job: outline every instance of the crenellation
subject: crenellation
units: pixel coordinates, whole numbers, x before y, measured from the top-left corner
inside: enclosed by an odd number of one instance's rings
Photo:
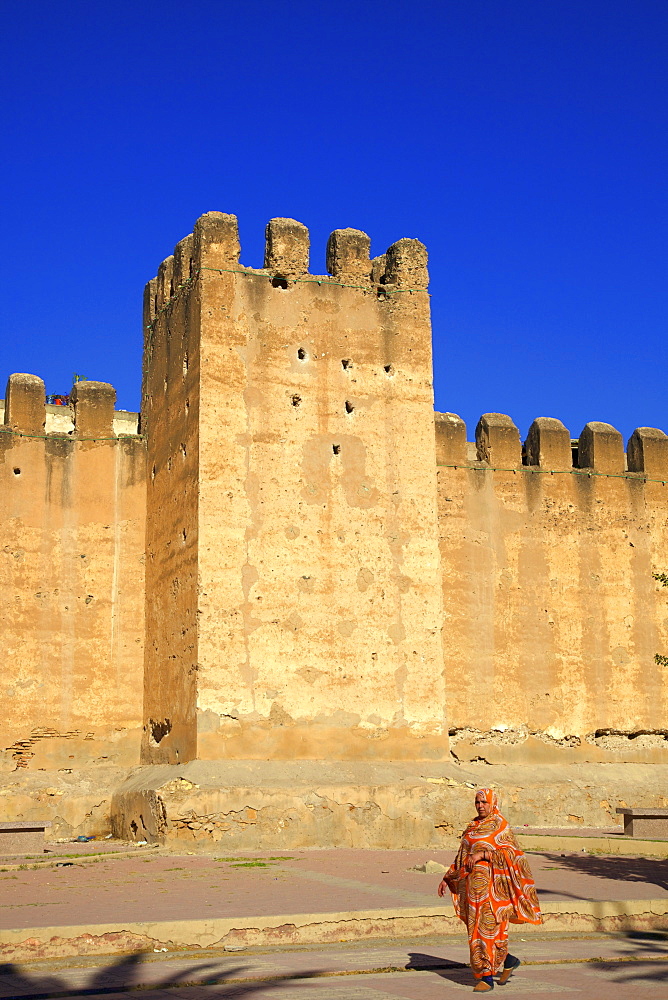
[[[350,228],[334,230],[328,240],[326,252],[326,266],[329,273],[338,280],[348,283],[358,283],[367,286],[371,280],[370,237],[362,231]]]
[[[487,463],[494,468],[515,470],[522,467],[522,449],[518,429],[510,417],[504,414],[494,413],[487,413],[482,415],[477,425],[475,434],[477,455],[479,461]]]
[[[143,320],[144,332],[153,322],[157,313],[157,277],[147,282],[144,289],[143,308]]]
[[[290,280],[308,274],[309,266],[310,236],[307,227],[293,219],[281,218],[274,218],[267,223],[265,234],[265,249],[264,266],[273,276]]]
[[[174,251],[173,280],[174,291],[178,291],[185,283],[191,279],[193,271],[194,235],[191,233],[176,244]]]
[[[556,418],[544,417],[538,417],[533,422],[529,430],[525,445],[526,465],[563,472],[572,468],[572,453],[570,433],[563,423]]]
[[[385,281],[401,289],[407,289],[418,290],[427,289],[429,283],[428,266],[428,254],[425,245],[416,239],[402,238],[387,249]]]
[[[456,413],[435,413],[436,453],[436,463],[441,466],[456,465],[465,465],[467,461],[467,453],[466,426],[464,422]]]
[[[97,381],[82,381],[74,384],[71,392],[71,396],[74,412],[74,434],[80,438],[95,438],[110,439],[115,437],[114,428],[114,417],[116,393],[112,385]]]
[[[376,256],[371,262],[371,280],[373,284],[384,284],[386,280],[387,258],[387,254]]]
[[[193,233],[193,271],[204,269],[235,269],[239,268],[240,248],[238,221],[235,215],[212,211],[204,214],[197,220]]]
[[[46,418],[46,407],[45,386],[43,380],[37,376],[25,373],[15,373],[10,376],[6,385],[4,424],[13,430],[28,434],[43,435],[44,431]]]
[[[172,298],[174,289],[173,284],[173,275],[174,257],[170,254],[159,266],[157,276],[157,286],[156,311],[159,312]]]
[[[611,425],[603,422],[593,421],[587,423],[580,434],[578,448],[578,464],[580,468],[591,469],[596,472],[611,475],[625,473],[625,458],[622,435]]]
[[[627,444],[627,463],[629,472],[643,472],[647,477],[664,480],[668,480],[668,436],[660,429],[648,427],[641,427],[635,429]]]

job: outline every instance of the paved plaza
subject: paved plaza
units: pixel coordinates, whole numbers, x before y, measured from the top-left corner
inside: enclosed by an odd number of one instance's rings
[[[118,921],[155,921],[209,917],[247,917],[306,912],[321,913],[377,909],[391,911],[405,906],[440,906],[436,891],[441,875],[414,870],[430,860],[446,864],[452,860],[450,854],[429,851],[338,850],[301,850],[279,855],[270,852],[212,856],[135,851],[134,855],[84,862],[64,855],[60,866],[0,871],[0,929],[79,924],[106,924]],[[668,900],[668,860],[549,851],[529,855],[542,903],[560,900]]]
[[[117,1000],[131,996],[193,1000],[252,997],[261,1000],[438,1000],[472,991],[464,932],[382,938],[383,916],[436,910],[449,905],[435,897],[440,873],[416,870],[428,861],[449,862],[447,852],[331,850],[209,856],[136,848],[122,854],[116,846],[92,844],[59,848],[52,864],[36,868],[5,864],[0,883],[0,999],[90,997]],[[530,857],[543,906],[613,905],[620,917],[611,933],[550,933],[547,923],[537,934],[522,926],[511,928],[511,951],[521,957],[524,965],[500,993],[508,998],[553,993],[605,1000],[612,996],[668,998],[668,859],[599,855],[582,850],[533,852]],[[223,920],[241,925],[264,920],[275,938],[261,947],[233,944],[208,947],[204,935],[200,948],[178,946],[174,941],[149,943],[151,928],[182,925],[206,929]],[[103,928],[144,927],[148,935],[141,949],[115,941],[120,954],[56,953],[37,949],[31,957],[30,945],[69,925],[86,928],[89,938],[104,942]],[[297,946],[286,932],[303,913],[319,915],[322,937]],[[342,913],[349,915],[348,928],[359,918],[358,939],[332,939],[331,922]],[[657,913],[653,926],[634,930],[629,916],[634,907]],[[8,935],[14,934],[24,951],[14,951]]]

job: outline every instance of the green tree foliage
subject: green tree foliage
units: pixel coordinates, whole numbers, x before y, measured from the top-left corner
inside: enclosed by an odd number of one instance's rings
[[[654,579],[661,583],[662,587],[668,587],[668,573],[660,573],[654,572],[652,575]],[[656,653],[653,658],[658,665],[668,666],[668,656]]]

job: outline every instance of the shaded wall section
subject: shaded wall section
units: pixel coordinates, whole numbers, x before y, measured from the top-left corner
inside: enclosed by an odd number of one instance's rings
[[[79,383],[74,394],[73,433],[45,433],[44,383],[33,375],[14,375],[8,382],[4,424],[0,429],[0,511],[3,541],[0,556],[3,595],[2,638],[4,660],[0,722],[1,767],[68,768],[90,763],[130,765],[138,762],[142,708],[145,463],[144,442],[137,436],[117,437],[113,430],[115,390],[102,383]]]

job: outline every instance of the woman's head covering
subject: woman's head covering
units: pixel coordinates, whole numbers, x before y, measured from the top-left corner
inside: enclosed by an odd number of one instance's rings
[[[475,795],[476,799],[479,794],[484,795],[485,799],[492,808],[492,813],[498,813],[498,799],[496,794],[492,788],[481,788],[476,791]]]

